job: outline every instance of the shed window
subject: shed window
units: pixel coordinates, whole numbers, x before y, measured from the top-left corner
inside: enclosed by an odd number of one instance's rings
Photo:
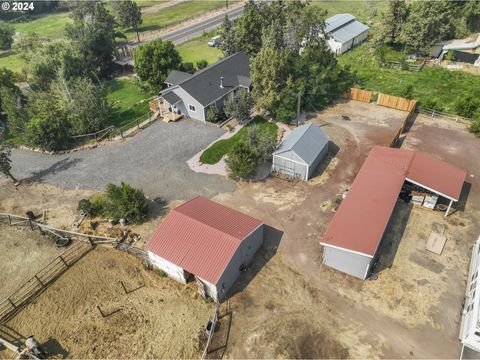
[[[195,112],[196,110],[195,106],[193,105],[189,105],[189,110]]]

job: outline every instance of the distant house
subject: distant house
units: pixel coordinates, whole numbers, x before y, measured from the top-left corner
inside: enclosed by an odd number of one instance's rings
[[[430,52],[430,56],[436,58],[443,59],[448,52],[453,52],[453,61],[463,62],[473,64],[476,66],[480,66],[480,33],[478,34],[474,34],[464,39],[456,39],[438,42],[431,48]]]
[[[209,297],[217,301],[222,301],[240,274],[248,265],[263,242],[263,223],[255,218],[202,197],[198,196],[170,211],[147,244],[148,257],[153,266],[163,271],[169,276],[183,283],[195,279],[200,293],[205,297]]]
[[[337,14],[325,20],[325,25],[326,41],[331,51],[338,55],[344,53],[365,40],[368,35],[369,27],[358,21],[356,19],[352,14]]]
[[[209,107],[215,107],[222,108],[228,99],[236,94],[241,87],[250,91],[250,74],[249,57],[244,51],[225,58],[193,74],[183,72],[174,70],[170,73],[165,82],[168,87],[160,95],[157,100],[159,109],[162,116],[172,116],[172,119],[179,116],[184,116],[206,122],[206,114]]]
[[[279,146],[273,154],[272,171],[288,175],[288,176],[301,179],[306,181],[311,177],[322,160],[328,152],[329,138],[316,124],[307,124],[299,127],[293,130],[289,135]]]

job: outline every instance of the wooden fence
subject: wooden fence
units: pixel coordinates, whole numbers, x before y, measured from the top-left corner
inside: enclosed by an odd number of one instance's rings
[[[26,305],[57,278],[67,269],[93,248],[93,245],[88,241],[80,241],[72,246],[48,264],[0,303],[0,324],[6,322],[15,314]]]
[[[411,99],[407,99],[400,97],[379,93],[377,101],[378,105],[395,109],[410,112],[414,110],[418,101]]]
[[[354,100],[363,102],[368,103],[372,102],[371,101],[372,95],[372,91],[368,90],[364,90],[356,88],[351,88],[345,95],[346,98],[350,100]]]

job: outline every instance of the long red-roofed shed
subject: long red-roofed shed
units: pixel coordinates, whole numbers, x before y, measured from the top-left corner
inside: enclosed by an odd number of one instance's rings
[[[242,267],[247,265],[263,241],[263,223],[259,220],[200,196],[198,196],[172,210],[165,218],[147,244],[147,251],[152,264],[179,281],[186,282],[191,275],[195,276],[199,285],[206,294],[216,300],[221,300],[233,284],[240,273]]]
[[[466,175],[465,171],[454,166],[421,153],[409,150],[398,149],[375,146],[371,151],[350,188],[349,192],[337,211],[320,243],[324,246],[323,262],[327,265],[352,275],[362,278],[367,278],[373,258],[377,251],[403,185],[406,180],[453,201],[458,201]]]

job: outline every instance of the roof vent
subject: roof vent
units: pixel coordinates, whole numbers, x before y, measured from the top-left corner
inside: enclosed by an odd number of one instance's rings
[[[220,78],[220,88],[224,89],[222,88],[224,88],[223,82],[224,78],[222,75]]]

